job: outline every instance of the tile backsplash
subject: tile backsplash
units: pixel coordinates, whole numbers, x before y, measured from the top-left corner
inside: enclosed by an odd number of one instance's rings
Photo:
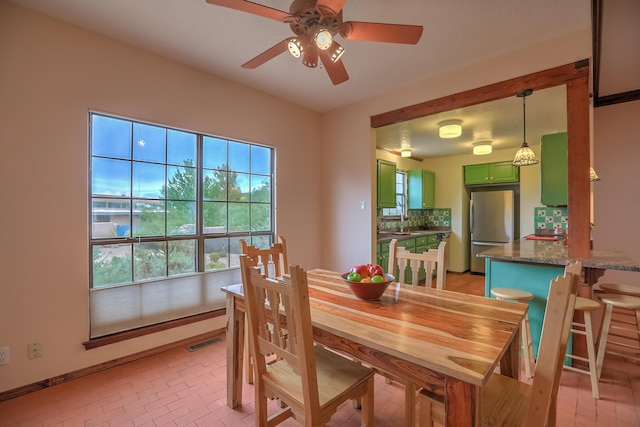
[[[566,229],[567,227],[568,212],[566,207],[536,207],[534,210],[534,223],[536,229],[554,229],[559,228]]]
[[[435,209],[409,210],[406,218],[404,222],[405,229],[412,228],[443,227],[451,227],[451,208],[437,208]],[[382,218],[382,210],[378,208],[377,215],[378,228],[384,230],[400,230],[400,222],[397,218],[391,219]]]
[[[435,209],[429,209],[425,210],[428,222],[432,226],[445,227],[451,227],[451,208],[437,208]]]

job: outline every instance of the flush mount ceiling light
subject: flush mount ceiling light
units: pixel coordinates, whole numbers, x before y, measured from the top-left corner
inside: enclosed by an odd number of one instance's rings
[[[401,152],[401,157],[411,157],[412,153],[410,149],[402,149]]]
[[[490,141],[479,141],[474,143],[473,144],[473,154],[476,155],[483,155],[490,154],[492,151],[492,142]]]
[[[533,92],[532,89],[527,89],[517,93],[516,96],[523,98],[523,142],[520,148],[516,153],[515,157],[512,164],[516,166],[526,166],[535,164],[539,163],[532,149],[528,145],[526,141],[526,112],[525,99]]]
[[[456,138],[460,136],[462,132],[461,120],[446,120],[438,123],[439,129],[439,137],[445,139]]]

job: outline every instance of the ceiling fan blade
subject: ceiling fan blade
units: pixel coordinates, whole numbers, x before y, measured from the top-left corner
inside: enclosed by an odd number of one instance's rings
[[[209,4],[216,5],[225,7],[240,11],[251,13],[263,17],[280,21],[283,21],[287,18],[292,17],[289,13],[275,9],[245,0],[205,0]]]
[[[423,26],[396,24],[348,21],[343,23],[340,33],[342,37],[351,40],[363,40],[381,42],[409,44],[417,44],[421,37],[423,30]]]
[[[341,11],[343,7],[347,0],[318,0],[315,6],[319,9],[328,9],[332,11],[336,15]]]
[[[331,59],[329,55],[326,51],[320,51],[319,55],[322,61],[322,63],[333,84],[337,85],[346,81],[350,78],[343,63],[342,59],[338,59],[338,61],[334,62]]]
[[[247,62],[241,66],[243,68],[254,69],[284,52],[288,50],[288,43],[289,39],[285,39],[260,54],[254,58]]]

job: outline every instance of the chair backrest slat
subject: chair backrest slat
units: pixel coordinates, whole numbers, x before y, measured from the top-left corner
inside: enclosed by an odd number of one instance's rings
[[[240,253],[249,256],[254,265],[260,267],[262,273],[268,277],[279,277],[289,273],[287,256],[286,241],[282,236],[278,236],[279,242],[275,243],[270,247],[265,249],[260,249],[252,245],[248,245],[244,239],[240,239]]]
[[[264,277],[249,255],[241,255],[240,260],[244,292],[247,305],[247,314],[249,326],[249,341],[251,352],[255,359],[256,378],[261,378],[267,371],[267,357],[275,357],[288,361],[292,372],[298,376],[297,380],[302,386],[306,407],[318,412],[320,406],[318,393],[315,355],[306,272],[298,266],[289,267],[290,276],[276,279]],[[286,330],[286,339],[283,339],[283,330]]]
[[[544,426],[548,420],[552,402],[556,399],[562,366],[567,345],[571,322],[573,318],[575,302],[579,280],[579,275],[567,272],[551,281],[546,306],[541,337],[534,375],[531,398],[526,419],[526,425],[530,427],[537,426]]]
[[[387,272],[397,276],[397,280],[402,283],[405,283],[405,273],[408,266],[411,270],[412,284],[417,284],[419,271],[424,268],[428,286],[431,287],[431,280],[434,270],[436,271],[436,289],[444,289],[446,285],[445,256],[446,241],[440,241],[438,249],[430,249],[426,252],[420,253],[411,253],[402,247],[399,247],[397,239],[392,239],[389,245],[389,263],[387,268]]]

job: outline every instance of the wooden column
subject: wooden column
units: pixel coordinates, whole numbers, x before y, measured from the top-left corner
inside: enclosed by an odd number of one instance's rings
[[[589,96],[588,77],[582,77],[567,82],[568,151],[568,255],[572,258],[588,258],[590,254],[590,182],[589,176],[590,156]]]

